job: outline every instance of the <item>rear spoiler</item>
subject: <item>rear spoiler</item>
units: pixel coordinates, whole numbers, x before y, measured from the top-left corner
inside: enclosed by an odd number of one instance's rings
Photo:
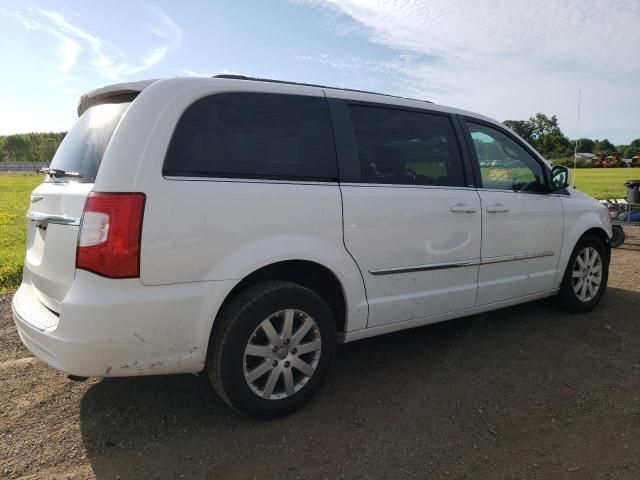
[[[120,103],[129,102],[136,98],[138,94],[150,85],[159,79],[157,79],[110,85],[93,90],[81,96],[78,104],[77,111],[79,117],[89,108],[93,106],[105,103]]]

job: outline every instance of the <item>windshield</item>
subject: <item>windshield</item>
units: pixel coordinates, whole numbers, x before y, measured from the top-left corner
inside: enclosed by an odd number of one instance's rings
[[[108,104],[98,105],[90,108],[81,116],[64,138],[52,160],[50,167],[68,172],[77,172],[80,176],[77,181],[88,183],[94,182],[104,153],[116,127],[130,103]]]

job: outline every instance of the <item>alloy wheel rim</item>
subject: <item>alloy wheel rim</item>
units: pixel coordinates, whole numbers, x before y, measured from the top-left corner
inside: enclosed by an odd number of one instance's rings
[[[592,247],[585,247],[577,256],[573,267],[572,278],[574,292],[580,301],[586,302],[591,301],[597,294],[600,289],[602,278],[602,261],[600,255],[597,250]]]
[[[252,391],[259,397],[269,400],[279,400],[294,395],[311,379],[317,368],[321,353],[321,340],[320,331],[314,319],[304,311],[296,309],[286,309],[277,312],[264,319],[253,332],[246,345],[243,358],[243,369],[246,382]]]

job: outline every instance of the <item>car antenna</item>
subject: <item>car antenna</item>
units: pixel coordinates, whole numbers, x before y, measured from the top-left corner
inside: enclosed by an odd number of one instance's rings
[[[577,170],[577,150],[579,135],[579,130],[580,108],[581,92],[579,89],[578,92],[577,115],[576,122],[576,136],[574,152],[574,161],[572,181],[572,187],[575,188],[575,181]]]

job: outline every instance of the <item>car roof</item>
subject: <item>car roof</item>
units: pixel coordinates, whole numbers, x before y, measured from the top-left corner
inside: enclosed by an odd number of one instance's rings
[[[276,84],[284,86],[288,85],[300,87],[307,87],[324,90],[327,97],[347,100],[376,103],[422,109],[472,117],[507,128],[502,124],[491,118],[472,112],[427,101],[392,95],[347,88],[332,87],[323,85],[252,77],[237,75],[224,74],[211,77],[175,77],[163,79],[152,79],[133,82],[114,84],[95,89],[84,94],[80,99],[77,109],[79,115],[92,106],[111,101],[131,101],[141,92],[156,82],[160,82],[164,84],[173,83],[184,85],[206,82],[221,82],[239,84],[247,82],[247,86],[251,85],[250,89],[254,91],[262,84],[266,86]]]
[[[425,109],[470,116],[494,123],[499,123],[492,119],[475,113],[455,108],[437,104],[431,101],[375,92],[349,88],[343,88],[316,84],[288,81],[231,74],[222,74],[211,77],[214,79],[221,79],[243,81],[247,81],[259,83],[314,87],[323,89],[328,98],[336,98],[348,100],[377,103]]]

